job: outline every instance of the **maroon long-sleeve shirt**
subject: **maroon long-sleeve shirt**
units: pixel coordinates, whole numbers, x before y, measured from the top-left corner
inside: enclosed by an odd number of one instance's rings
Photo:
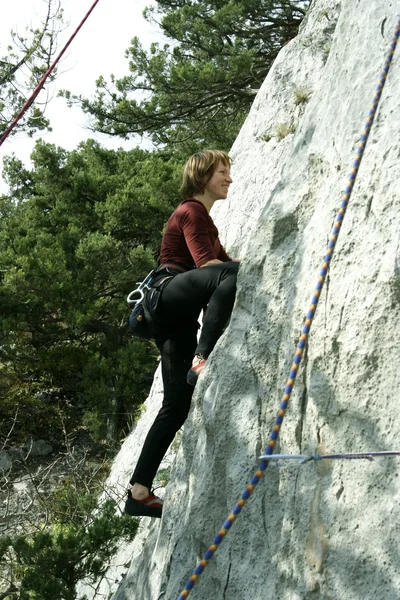
[[[199,267],[210,260],[218,259],[224,262],[232,260],[221,244],[218,237],[218,230],[204,205],[193,197],[180,203],[167,222],[166,229],[162,241],[159,264],[171,262],[192,268]]]

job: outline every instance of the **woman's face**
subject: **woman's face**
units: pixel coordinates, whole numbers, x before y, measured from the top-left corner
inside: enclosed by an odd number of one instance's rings
[[[225,164],[219,161],[212,176],[208,182],[205,187],[204,193],[210,196],[213,200],[224,199],[227,197],[229,187],[232,182],[230,175],[230,166]]]

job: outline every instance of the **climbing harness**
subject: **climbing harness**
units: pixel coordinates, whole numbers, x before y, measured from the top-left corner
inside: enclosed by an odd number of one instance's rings
[[[325,459],[329,460],[340,459],[366,459],[371,461],[377,457],[400,457],[400,451],[373,451],[371,452],[349,453],[325,454],[283,454],[263,455],[259,457],[259,460],[264,460],[276,462],[290,460],[297,460],[299,464],[305,464],[312,461],[316,462]]]
[[[47,79],[53,71],[56,66],[85,22],[93,11],[99,0],[95,0],[92,6],[83,19],[75,31],[71,36],[63,48],[54,61],[52,65],[48,68],[32,94],[25,103],[22,108],[0,138],[0,146],[2,145],[16,125],[33,103],[44,86]]]
[[[144,298],[144,292],[150,289],[150,284],[153,278],[154,270],[151,270],[142,282],[137,282],[136,284],[138,287],[130,293],[127,297],[127,303],[130,305],[136,305],[142,302]],[[137,294],[137,298],[133,297]]]
[[[305,350],[311,326],[340,230],[346,211],[366,145],[392,61],[400,34],[400,17],[399,17],[394,36],[390,44],[372,104],[361,137],[339,210],[330,236],[327,250],[319,275],[317,284],[306,316],[289,375],[284,390],[279,409],[262,462],[259,465],[258,469],[220,530],[200,561],[177,600],[182,600],[186,599],[231,527],[266,470],[270,462],[279,433],[287,408],[304,350]]]
[[[137,282],[137,288],[128,294],[127,301],[128,305],[134,306],[129,318],[129,326],[132,334],[138,337],[146,339],[150,339],[152,335],[151,329],[149,325],[149,317],[145,302],[147,293],[151,289],[150,285],[153,279],[154,273],[153,269],[145,278],[142,282]]]
[[[129,318],[129,326],[131,331],[135,336],[147,339],[154,337],[168,326],[168,320],[159,316],[157,309],[160,300],[162,291],[169,281],[176,275],[185,272],[191,267],[180,265],[176,263],[163,263],[156,267],[149,273],[142,282],[137,282],[138,287],[129,294],[127,298],[128,305],[134,306]]]

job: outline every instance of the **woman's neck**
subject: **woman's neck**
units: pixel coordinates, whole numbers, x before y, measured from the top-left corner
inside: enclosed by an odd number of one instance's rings
[[[193,196],[193,197],[204,205],[208,213],[210,213],[212,207],[215,201],[215,199],[211,198],[206,194],[202,194],[198,193]]]

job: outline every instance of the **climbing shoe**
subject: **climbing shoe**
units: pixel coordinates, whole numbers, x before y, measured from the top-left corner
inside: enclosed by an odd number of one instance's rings
[[[151,493],[145,498],[141,500],[137,500],[133,498],[130,490],[128,490],[128,496],[125,505],[124,512],[132,516],[146,516],[158,518],[161,518],[162,515],[163,501],[152,493]]]
[[[202,355],[196,355],[193,361],[193,364],[187,375],[187,383],[190,385],[195,386],[199,376],[202,372],[206,364],[206,358]]]

